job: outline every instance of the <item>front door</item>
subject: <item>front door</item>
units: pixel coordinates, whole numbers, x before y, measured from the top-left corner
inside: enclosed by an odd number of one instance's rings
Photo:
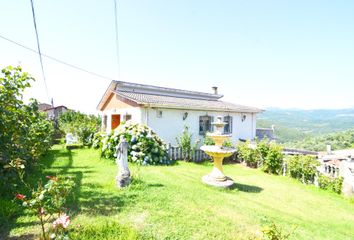
[[[113,130],[119,126],[120,124],[120,115],[118,114],[113,114],[112,117],[111,126],[111,130]]]

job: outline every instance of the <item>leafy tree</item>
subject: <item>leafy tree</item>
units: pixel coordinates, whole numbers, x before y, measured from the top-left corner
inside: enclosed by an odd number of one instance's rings
[[[18,169],[25,169],[34,165],[40,156],[46,153],[51,146],[52,142],[53,124],[46,119],[45,115],[39,112],[38,107],[38,103],[33,98],[27,106],[23,101],[23,93],[25,89],[31,86],[30,83],[35,80],[27,73],[22,71],[21,67],[8,67],[2,69],[0,77],[0,155],[0,187],[6,186],[7,191],[10,191],[9,183],[15,183]]]

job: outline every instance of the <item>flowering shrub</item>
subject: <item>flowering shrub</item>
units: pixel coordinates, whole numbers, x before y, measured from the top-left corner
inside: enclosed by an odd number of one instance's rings
[[[128,156],[129,161],[137,163],[141,165],[153,165],[164,164],[168,165],[172,163],[172,161],[168,159],[167,152],[167,147],[163,140],[158,137],[156,133],[147,126],[127,121],[126,123],[122,124],[113,132],[102,139],[102,155],[106,158],[116,158],[116,150],[118,145],[121,140],[125,139],[129,143]]]
[[[20,201],[23,207],[27,208],[33,212],[38,218],[40,222],[41,226],[43,239],[47,239],[47,236],[45,228],[46,223],[52,220],[53,216],[57,215],[58,217],[53,223],[53,227],[52,231],[54,232],[51,236],[51,238],[58,239],[63,239],[67,234],[67,228],[70,221],[68,216],[63,212],[67,209],[64,208],[67,198],[71,192],[74,186],[74,182],[71,178],[65,177],[57,177],[47,176],[48,182],[43,186],[39,181],[37,189],[33,189],[30,197],[24,196],[26,195],[20,193],[16,194],[15,198]]]

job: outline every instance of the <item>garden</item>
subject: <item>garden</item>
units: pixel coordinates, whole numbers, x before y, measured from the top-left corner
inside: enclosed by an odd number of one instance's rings
[[[187,128],[177,140],[187,157],[182,161],[172,161],[168,158],[166,145],[152,130],[145,126],[128,122],[121,124],[117,130],[108,135],[99,132],[99,118],[77,112],[69,112],[61,116],[57,125],[46,119],[38,110],[38,105],[35,100],[26,105],[22,100],[22,94],[34,79],[19,68],[7,67],[2,72],[0,90],[1,109],[0,122],[0,176],[1,180],[0,219],[0,239],[351,239],[354,235],[354,200],[340,196],[341,180],[316,175],[317,162],[310,156],[283,157],[280,145],[261,141],[255,147],[249,147],[248,143],[238,145],[238,158],[243,164],[230,162],[224,166],[224,171],[235,180],[235,185],[229,189],[214,188],[201,183],[201,176],[210,171],[212,164],[209,160],[196,164],[187,159],[195,149]],[[121,189],[116,187],[117,166],[115,162],[117,144],[123,139],[129,142],[128,158],[132,181],[128,187]],[[69,132],[74,133],[79,141],[77,145],[68,147],[64,143],[53,145],[53,137],[60,133],[64,136]],[[313,185],[317,177],[319,188]],[[207,139],[207,144],[214,144]],[[224,143],[228,146],[233,143]]]

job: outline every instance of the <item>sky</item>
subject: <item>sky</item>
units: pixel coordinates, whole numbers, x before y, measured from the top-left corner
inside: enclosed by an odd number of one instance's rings
[[[354,1],[299,0],[293,1],[253,0],[177,0],[139,0],[118,0],[119,68],[117,62],[113,0],[50,0],[34,0],[40,42],[42,53],[108,77],[100,78],[71,68],[44,57],[44,69],[50,98],[54,99],[54,105],[65,105],[72,109],[93,113],[111,79],[212,93],[211,87],[216,85],[226,101],[263,108],[271,107],[312,109],[319,108],[341,108],[354,107]],[[36,40],[29,0],[0,0],[1,7],[0,18],[0,35],[20,43],[36,50]],[[6,41],[0,38],[0,68],[10,65],[20,65],[37,80],[25,94],[26,99],[33,97],[42,102],[48,102],[40,66],[38,55]]]

